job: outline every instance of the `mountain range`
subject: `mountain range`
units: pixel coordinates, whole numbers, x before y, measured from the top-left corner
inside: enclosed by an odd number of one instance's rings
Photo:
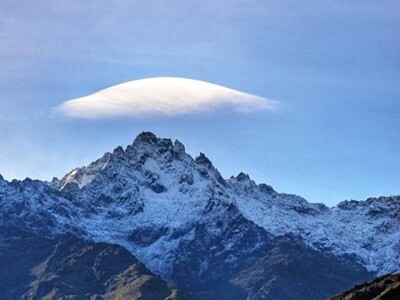
[[[277,192],[267,184],[257,184],[244,172],[225,180],[207,157],[201,153],[195,158],[190,156],[181,142],[159,137],[149,132],[143,132],[126,148],[119,147],[88,165],[74,169],[60,179],[55,178],[50,182],[29,179],[6,181],[0,175],[0,262],[3,267],[0,274],[0,299],[57,299],[65,295],[81,299],[199,299],[325,299],[352,286],[385,274],[400,272],[400,196],[370,198],[364,201],[344,201],[330,208],[321,203],[310,203],[299,196]]]

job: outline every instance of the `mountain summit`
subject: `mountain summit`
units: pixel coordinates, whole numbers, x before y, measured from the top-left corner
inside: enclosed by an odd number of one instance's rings
[[[308,202],[299,196],[279,193],[267,184],[257,184],[244,172],[225,180],[204,153],[195,158],[186,153],[182,142],[158,137],[148,131],[137,136],[133,143],[125,148],[118,147],[87,166],[73,169],[60,180],[45,182],[28,180],[7,182],[0,177],[0,224],[38,233],[50,239],[69,232],[86,240],[120,245],[125,248],[155,274],[202,299],[290,299],[287,290],[298,299],[323,299],[376,275],[400,271],[400,197],[371,198],[364,201],[345,201],[332,208]]]

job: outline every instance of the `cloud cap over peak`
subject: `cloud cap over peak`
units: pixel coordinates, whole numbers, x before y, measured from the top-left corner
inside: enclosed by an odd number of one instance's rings
[[[134,117],[145,115],[166,115],[170,116],[183,115],[199,112],[206,112],[222,107],[230,108],[238,112],[265,111],[275,110],[278,105],[277,101],[267,99],[218,85],[202,81],[184,78],[164,77],[157,77],[131,81],[110,87],[85,97],[70,100],[61,104],[58,109],[64,114],[71,117],[94,119],[101,118]]]

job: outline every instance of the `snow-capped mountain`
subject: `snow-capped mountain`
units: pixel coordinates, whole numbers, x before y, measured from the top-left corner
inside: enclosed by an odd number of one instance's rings
[[[271,263],[265,253],[285,253],[284,257],[292,257],[287,247],[275,246],[289,243],[297,249],[302,249],[298,255],[306,257],[331,273],[342,272],[349,278],[348,288],[358,280],[365,280],[372,276],[362,266],[372,273],[382,274],[400,271],[400,196],[373,198],[364,201],[345,201],[332,208],[319,204],[309,203],[299,196],[279,193],[266,184],[257,184],[243,173],[225,180],[204,153],[194,159],[186,153],[182,142],[159,138],[148,132],[140,134],[126,149],[119,147],[87,166],[74,169],[60,180],[54,179],[51,183],[28,180],[7,182],[0,177],[0,224],[4,226],[17,226],[37,231],[51,237],[68,231],[90,240],[121,245],[130,251],[153,272],[204,299],[212,299],[216,294],[234,283],[258,299],[255,292],[237,276],[247,270],[257,270],[256,264]],[[345,283],[336,278],[332,290],[316,293],[316,298],[328,297],[327,293],[339,288],[345,288]],[[309,291],[305,287],[299,297],[307,297]]]

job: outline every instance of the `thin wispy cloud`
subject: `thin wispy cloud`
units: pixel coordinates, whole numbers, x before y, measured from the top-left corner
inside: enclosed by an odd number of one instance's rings
[[[170,116],[183,115],[200,112],[208,112],[220,108],[226,108],[238,112],[267,111],[277,110],[278,102],[218,85],[197,80],[182,78],[164,77],[137,80],[128,82],[111,87],[85,97],[75,99],[64,102],[58,109],[61,113],[71,117],[95,119],[100,118],[129,117],[135,117],[145,115],[166,115]]]

